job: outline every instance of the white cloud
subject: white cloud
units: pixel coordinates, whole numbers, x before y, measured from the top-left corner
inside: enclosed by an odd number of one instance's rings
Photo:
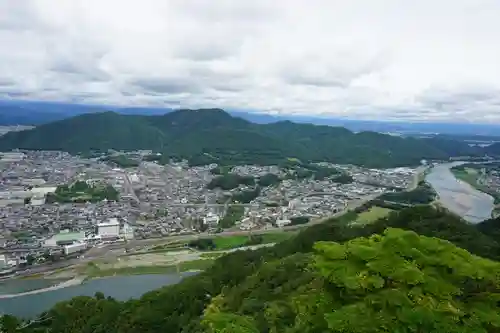
[[[391,0],[298,0],[278,1],[256,0],[60,0],[55,4],[53,0],[0,0],[0,97],[9,98],[72,100],[112,104],[144,104],[183,107],[213,106],[299,114],[343,116],[355,118],[432,120],[437,119],[500,122],[500,2],[496,0],[427,0],[413,1]]]

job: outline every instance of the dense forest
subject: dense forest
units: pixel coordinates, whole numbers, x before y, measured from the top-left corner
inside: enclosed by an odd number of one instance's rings
[[[222,110],[216,109],[207,110],[181,110],[158,116],[123,115],[112,112],[86,114],[42,125],[30,130],[18,132],[10,132],[0,138],[0,150],[25,149],[63,150],[72,153],[105,152],[110,149],[126,151],[144,149],[152,150],[156,153],[162,153],[162,160],[167,161],[171,158],[189,160],[192,165],[203,165],[214,163],[221,165],[261,164],[279,164],[293,157],[306,162],[312,161],[362,165],[369,167],[388,167],[420,164],[421,159],[447,159],[452,156],[475,155],[485,154],[480,148],[473,148],[464,143],[446,139],[422,139],[397,137],[373,132],[354,133],[344,128],[293,123],[287,120],[269,124],[256,124],[230,115]]]
[[[254,251],[238,251],[217,259],[214,265],[198,275],[187,278],[180,283],[147,293],[141,299],[119,302],[99,293],[92,297],[79,297],[58,304],[27,326],[18,319],[8,316],[2,318],[3,332],[74,332],[82,333],[141,332],[226,333],[293,332],[299,333],[349,332],[500,332],[499,298],[500,292],[500,244],[500,220],[489,220],[474,226],[442,210],[427,206],[419,206],[394,212],[372,224],[356,227],[347,225],[357,216],[355,212],[309,227],[296,236],[273,247]]]
[[[436,194],[433,188],[428,184],[424,181],[421,181],[416,188],[410,191],[399,191],[386,193],[377,198],[378,201],[384,201],[389,203],[393,203],[405,205],[410,205],[429,204],[435,200]]]

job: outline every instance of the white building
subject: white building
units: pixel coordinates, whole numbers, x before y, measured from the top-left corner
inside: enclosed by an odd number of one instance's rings
[[[287,219],[280,219],[276,220],[276,226],[280,228],[290,224],[291,222],[291,220]]]
[[[131,226],[127,223],[125,223],[122,229],[122,230],[121,234],[124,239],[129,240],[133,239],[134,237],[134,230],[132,226]]]
[[[49,193],[53,193],[56,191],[57,187],[45,186],[43,187],[36,187],[32,188],[30,192],[35,196],[38,195],[43,197],[44,196]]]
[[[87,249],[87,243],[76,243],[69,245],[65,245],[63,248],[64,254],[67,255],[82,251],[83,251]]]
[[[108,222],[100,223],[97,225],[98,229],[98,235],[102,237],[116,236],[117,238],[120,234],[120,224],[117,218],[110,218]]]
[[[7,260],[5,255],[0,255],[0,268],[3,268],[7,266]]]
[[[218,215],[214,214],[211,212],[210,212],[203,218],[203,222],[205,225],[216,226],[217,226],[220,220],[220,218]]]

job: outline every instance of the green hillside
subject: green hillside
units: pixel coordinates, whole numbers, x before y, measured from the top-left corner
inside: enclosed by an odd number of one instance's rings
[[[205,109],[203,110],[181,110],[158,116],[123,115],[111,112],[86,114],[40,126],[36,128],[20,132],[10,132],[0,138],[0,150],[4,151],[13,149],[62,150],[74,153],[85,153],[92,151],[151,149],[171,157],[188,159],[192,164],[205,164],[215,162],[223,165],[248,163],[257,164],[277,164],[289,158],[297,158],[304,162],[313,161],[326,161],[345,164],[349,163],[373,167],[401,166],[418,164],[421,159],[446,159],[451,156],[468,154],[472,151],[467,145],[447,140],[441,144],[428,140],[396,137],[372,132],[353,133],[344,128],[293,123],[288,121],[262,125],[253,123],[234,117],[219,109]]]
[[[500,325],[500,243],[489,234],[497,235],[500,226],[497,219],[476,226],[468,224],[442,210],[421,206],[394,212],[372,224],[350,228],[347,222],[356,217],[355,212],[309,228],[294,237],[269,248],[252,251],[240,251],[221,257],[203,273],[185,279],[177,285],[169,286],[147,293],[141,299],[119,302],[99,293],[94,297],[76,297],[69,301],[59,303],[30,325],[22,324],[19,319],[7,316],[2,319],[3,332],[132,333],[178,332],[183,333],[257,333],[292,332],[296,333],[353,332],[464,332],[499,333]]]

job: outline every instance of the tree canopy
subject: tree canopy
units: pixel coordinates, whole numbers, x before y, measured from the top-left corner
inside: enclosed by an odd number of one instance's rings
[[[60,303],[40,316],[38,320],[17,332],[118,332],[122,333],[143,332],[174,332],[187,333],[218,332],[318,333],[329,332],[499,332],[500,259],[500,245],[497,237],[500,224],[498,219],[475,225],[468,224],[455,216],[429,206],[420,206],[401,210],[371,224],[353,227],[348,224],[358,216],[355,212],[309,227],[297,235],[270,248],[263,248],[253,251],[237,251],[218,258],[210,268],[175,285],[167,286],[147,293],[139,299],[119,302],[99,294],[94,297],[79,297]],[[4,321],[4,327],[23,327],[24,323],[18,319],[9,317]]]
[[[477,257],[447,241],[418,235],[414,232],[388,228],[382,235],[357,238],[342,244],[331,242],[319,242],[314,245],[314,255],[295,255],[276,262],[266,263],[255,275],[251,276],[239,285],[213,299],[205,313],[202,324],[210,332],[270,332],[488,332],[500,328],[500,315],[497,304],[499,300],[500,284],[500,263]],[[290,270],[296,274],[289,275]]]
[[[479,148],[472,148],[462,142],[438,138],[428,139],[403,138],[372,132],[354,133],[344,128],[293,123],[285,121],[268,124],[257,124],[232,116],[220,109],[207,109],[203,110],[180,110],[159,116],[126,115],[110,112],[85,114],[41,125],[29,130],[8,133],[0,138],[0,150],[5,151],[14,149],[61,150],[73,153],[106,152],[110,149],[127,151],[138,150],[151,150],[163,156],[157,160],[165,162],[171,159],[187,159],[193,165],[203,165],[214,163],[226,165],[259,164],[263,165],[280,164],[292,158],[308,162],[326,162],[362,165],[370,167],[387,167],[411,165],[418,165],[422,159],[447,159],[452,156],[480,155],[485,153]],[[112,158],[113,162],[126,166],[132,166],[136,163],[120,158]],[[328,176],[331,170],[322,170],[316,174],[321,179]]]

